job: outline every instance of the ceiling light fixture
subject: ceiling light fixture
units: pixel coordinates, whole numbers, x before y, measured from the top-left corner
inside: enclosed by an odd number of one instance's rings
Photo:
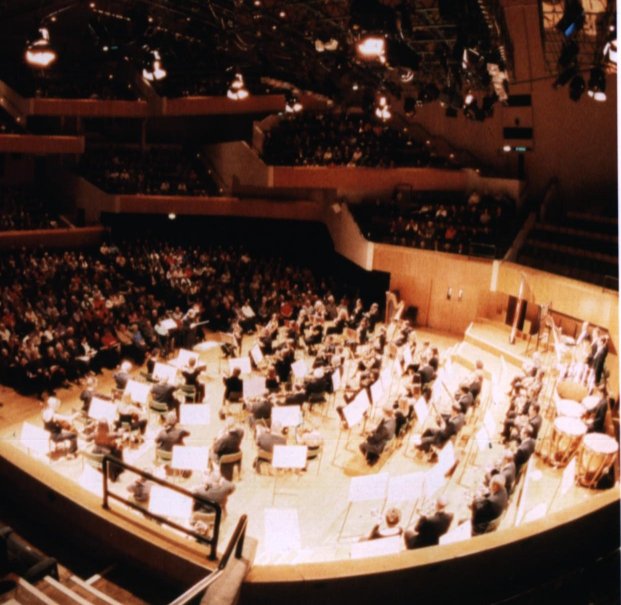
[[[366,59],[377,60],[383,63],[386,61],[385,53],[386,51],[386,43],[383,36],[368,36],[364,38],[358,43],[357,48],[358,53],[361,57]]]
[[[246,99],[249,95],[249,91],[245,87],[244,79],[240,72],[236,73],[232,82],[231,83],[227,92],[227,98],[234,100],[242,100]]]
[[[163,80],[167,75],[167,71],[164,69],[159,51],[155,50],[152,53],[152,59],[151,64],[144,68],[142,72],[142,75],[144,79],[150,82]]]
[[[57,58],[57,54],[51,46],[50,41],[49,32],[47,28],[42,27],[39,30],[40,37],[32,43],[27,46],[25,56],[26,60],[30,65],[42,68],[48,68]]]
[[[380,96],[376,107],[374,112],[376,117],[384,122],[389,120],[392,116],[389,104],[385,95]]]

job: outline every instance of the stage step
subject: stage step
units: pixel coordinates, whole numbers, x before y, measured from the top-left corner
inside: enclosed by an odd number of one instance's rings
[[[87,599],[90,599],[89,602],[99,605],[123,605],[123,602],[116,599],[91,585],[77,576],[73,576],[64,583],[77,594]]]
[[[464,338],[465,342],[471,344],[480,349],[498,357],[503,356],[507,362],[519,368],[527,361],[528,357],[524,354],[526,349],[526,342],[518,338],[515,345],[509,344],[509,338],[511,329],[503,324],[479,322],[477,319],[477,322],[472,322],[466,331]]]
[[[43,591],[22,578],[17,578],[18,585],[13,596],[21,605],[58,605],[58,602]]]
[[[46,576],[43,581],[39,582],[37,586],[44,593],[60,605],[90,605],[101,602],[81,596],[64,584],[50,576]]]

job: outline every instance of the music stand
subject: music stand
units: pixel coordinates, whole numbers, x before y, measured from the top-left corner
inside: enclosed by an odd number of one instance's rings
[[[302,422],[301,405],[289,405],[287,406],[276,406],[271,409],[271,420],[273,424],[276,423],[283,427],[298,427]]]
[[[357,559],[371,557],[381,556],[398,553],[402,551],[404,547],[403,537],[399,535],[385,538],[366,540],[353,543],[350,548],[350,555],[351,559]]]
[[[369,398],[366,389],[362,389],[356,396],[353,401],[343,408],[343,413],[347,426],[347,436],[345,446],[347,449],[351,435],[351,429],[359,424],[363,419],[366,412],[370,406]],[[332,463],[334,465],[343,431],[340,430],[337,437]]]
[[[189,364],[190,359],[195,359],[197,364],[199,359],[199,354],[195,352],[185,349],[179,349],[177,357],[168,363],[180,369]]]
[[[229,359],[229,372],[232,373],[234,369],[239,368],[242,375],[243,374],[251,374],[251,368],[250,359],[247,357],[238,357]]]
[[[306,467],[307,459],[307,446],[303,445],[275,445],[273,449],[272,464],[272,468],[277,470],[300,471]],[[276,485],[279,474],[275,474],[274,477],[272,504],[273,504],[276,496]]]
[[[176,492],[163,486],[157,485],[152,485],[151,487],[148,505],[148,511],[155,515],[176,518],[188,522],[192,514],[193,506],[193,498]]]
[[[246,400],[261,396],[265,393],[266,389],[266,381],[265,377],[252,376],[247,378],[243,382],[243,396]]]
[[[151,384],[129,379],[124,391],[124,395],[129,395],[131,402],[143,405],[147,405],[149,396],[152,386]]]
[[[112,426],[116,417],[117,411],[117,405],[113,403],[94,396],[90,401],[88,416],[95,420],[103,420],[107,421],[108,425]]]
[[[50,433],[44,429],[27,422],[23,422],[20,435],[20,443],[27,449],[29,454],[33,454],[43,457],[47,456],[49,451],[50,437]]]
[[[188,446],[174,445],[172,452],[171,468],[179,471],[187,470],[204,471],[207,469],[209,458],[209,447]]]
[[[264,357],[259,345],[255,344],[250,350],[249,353],[256,366],[259,367],[262,362]]]
[[[176,377],[177,373],[177,368],[165,363],[157,362],[156,361],[152,375],[155,380],[160,381],[165,379],[167,383],[171,384],[175,382]]]
[[[301,359],[291,364],[291,369],[293,373],[295,378],[299,380],[303,380],[308,373],[308,369],[305,360]]]
[[[180,412],[179,417],[179,424],[185,426],[204,426],[210,424],[210,406],[207,404],[181,404],[179,408]]]
[[[381,509],[385,506],[389,477],[389,473],[379,473],[379,474],[355,477],[350,480],[348,496],[348,503],[342,524],[336,541],[340,541],[353,503],[367,502],[372,501],[381,500],[382,504]]]

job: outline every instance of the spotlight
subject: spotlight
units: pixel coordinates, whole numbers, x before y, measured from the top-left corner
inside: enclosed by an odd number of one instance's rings
[[[303,110],[303,106],[295,94],[289,94],[285,96],[287,97],[285,108],[285,113],[298,113]]]
[[[464,100],[464,106],[468,106],[472,104],[475,99],[474,95],[470,92],[468,92]]]
[[[380,36],[367,36],[358,43],[357,48],[358,53],[362,58],[369,59],[375,59],[381,62],[385,62],[385,55],[386,45],[384,37]]]
[[[586,89],[586,85],[583,77],[579,74],[574,76],[569,85],[569,95],[570,99],[577,102],[581,97]]]
[[[324,40],[317,38],[314,43],[316,51],[320,53],[327,51],[329,52],[333,52],[337,50],[339,46],[338,40],[334,38],[329,38],[328,40]]]
[[[49,67],[57,58],[57,54],[51,46],[48,29],[43,27],[39,29],[40,38],[39,38],[27,46],[25,57],[27,62],[31,65],[43,68]]]
[[[172,212],[168,214],[168,219],[171,220],[171,221],[176,219],[176,214]]]
[[[167,75],[167,71],[163,68],[159,51],[156,50],[152,51],[152,58],[150,64],[142,70],[142,75],[144,79],[150,82],[163,80]]]
[[[589,82],[587,95],[600,103],[606,100],[606,79],[605,74],[601,67],[595,67],[591,69]]]
[[[236,73],[232,82],[231,83],[227,92],[227,98],[234,100],[242,100],[246,99],[249,95],[249,93],[245,86],[243,77],[241,73]]]
[[[384,122],[389,120],[392,116],[388,102],[386,96],[380,96],[376,107],[374,112],[376,117]]]

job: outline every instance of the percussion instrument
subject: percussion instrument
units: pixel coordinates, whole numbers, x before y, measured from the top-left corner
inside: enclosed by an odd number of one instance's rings
[[[564,467],[574,455],[587,431],[587,425],[579,419],[571,417],[560,416],[554,420],[549,456],[547,462],[554,467]]]
[[[556,388],[557,398],[564,399],[568,399],[580,402],[588,395],[588,391],[587,387],[580,383],[569,380],[563,380],[558,383]]]
[[[595,394],[597,395],[591,395],[586,397],[582,400],[582,404],[586,412],[592,412],[599,402],[602,396]]]
[[[576,475],[577,480],[580,485],[593,489],[608,472],[610,468],[614,463],[619,450],[618,442],[612,437],[602,433],[591,433],[585,435],[579,451],[577,464]]]
[[[557,399],[556,404],[556,414],[558,418],[562,416],[581,419],[583,417],[586,411],[583,405],[580,403],[571,399]]]

